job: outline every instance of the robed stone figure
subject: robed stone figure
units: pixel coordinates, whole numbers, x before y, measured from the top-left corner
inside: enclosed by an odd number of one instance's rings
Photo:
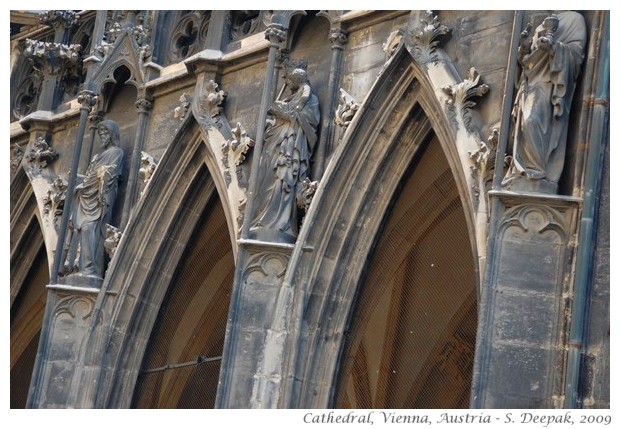
[[[72,230],[68,254],[65,266],[66,274],[71,273],[87,276],[103,277],[104,269],[104,243],[106,232],[106,224],[110,222],[117,194],[119,179],[122,171],[123,159],[123,150],[119,147],[120,139],[119,127],[116,122],[111,120],[105,120],[98,124],[97,130],[103,151],[93,156],[87,169],[82,182],[75,187],[73,209],[70,225]]]
[[[519,60],[522,71],[513,112],[514,130],[512,163],[503,184],[507,189],[549,193],[557,193],[558,184],[564,165],[570,106],[583,59],[587,36],[585,21],[579,13],[567,11],[546,18],[530,39],[529,28],[523,32],[519,52]]]
[[[297,203],[301,200],[302,184],[310,179],[310,160],[317,138],[317,129],[320,119],[319,102],[311,87],[305,69],[297,68],[287,75],[287,85],[291,91],[291,95],[283,100],[275,100],[269,110],[270,118],[268,119],[265,133],[263,151],[261,155],[256,198],[257,206],[250,233],[252,237],[271,241],[294,242],[298,234]]]

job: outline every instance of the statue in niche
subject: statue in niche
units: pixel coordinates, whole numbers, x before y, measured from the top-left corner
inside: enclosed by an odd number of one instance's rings
[[[110,120],[104,120],[98,124],[97,129],[103,151],[92,158],[81,183],[75,187],[73,207],[70,225],[69,248],[65,265],[65,274],[74,273],[85,276],[103,277],[104,267],[104,243],[106,236],[106,225],[110,222],[117,194],[118,184],[122,169],[123,159],[123,150],[119,147],[120,139],[120,132],[117,122]]]
[[[549,193],[557,193],[559,180],[563,169],[565,156],[569,113],[572,98],[583,59],[586,41],[586,26],[583,17],[578,13],[570,11],[548,16],[530,37],[531,24],[521,35],[521,45],[519,49],[519,61],[522,71],[513,112],[514,127],[513,138],[513,160],[503,182],[505,189]]]
[[[255,238],[288,242],[295,242],[298,231],[297,211],[298,207],[304,207],[310,187],[301,185],[310,181],[310,160],[317,138],[317,129],[320,119],[320,111],[318,98],[313,92],[309,82],[306,70],[302,68],[296,68],[285,74],[286,84],[291,93],[286,99],[274,101],[270,108],[265,133],[263,149],[260,160],[257,194],[260,199],[252,226],[251,232]]]

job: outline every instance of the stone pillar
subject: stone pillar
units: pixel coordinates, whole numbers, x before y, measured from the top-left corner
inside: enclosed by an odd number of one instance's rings
[[[520,194],[502,191],[490,191],[490,197],[496,200],[497,213],[492,214],[495,220],[489,244],[487,278],[481,295],[477,347],[472,390],[472,408],[558,408],[563,406],[563,387],[567,354],[566,335],[573,296],[572,275],[576,242],[577,219],[580,208],[580,199],[564,196],[537,194]]]
[[[330,157],[333,151],[333,138],[331,138],[335,106],[338,99],[339,89],[340,74],[342,66],[342,53],[347,40],[347,36],[345,32],[338,28],[330,30],[329,39],[331,43],[332,53],[328,86],[328,102],[322,112],[321,127],[321,133],[314,163],[313,180],[320,180]]]
[[[146,130],[148,124],[148,120],[152,106],[152,102],[145,95],[138,98],[135,104],[138,111],[138,120],[137,127],[130,164],[127,189],[122,214],[121,225],[121,229],[124,229],[128,221],[130,215],[130,211],[137,201],[139,188],[139,179],[138,175],[142,150],[143,150]]]
[[[259,115],[256,142],[254,150],[245,219],[242,229],[230,307],[221,367],[219,385],[215,408],[250,408],[254,376],[257,368],[257,357],[261,354],[267,330],[271,322],[276,300],[293,246],[292,244],[248,239],[255,205],[257,176],[264,137],[264,126],[271,101],[276,54],[280,44],[286,39],[286,27],[277,23],[271,23],[264,35],[270,42],[266,79]]]
[[[99,287],[85,287],[55,284],[47,286],[48,292],[43,323],[38,350],[29,393],[27,408],[66,408],[71,389],[72,380],[76,369],[75,364],[78,359],[82,341],[90,326],[95,302],[99,291]]]

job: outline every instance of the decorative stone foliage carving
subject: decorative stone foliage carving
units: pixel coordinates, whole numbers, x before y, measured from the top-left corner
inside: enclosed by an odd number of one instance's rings
[[[79,53],[81,49],[81,46],[76,44],[68,45],[57,43],[38,41],[39,40],[26,39],[25,42],[24,56],[28,58],[37,58],[43,60],[45,60],[55,71],[60,64],[60,61],[74,63],[79,59]]]
[[[350,123],[360,107],[359,103],[347,92],[344,89],[340,88],[339,105],[336,111],[334,120],[337,125],[346,128]]]
[[[473,186],[475,196],[478,199],[481,193],[486,194],[490,187],[490,183],[492,182],[496,155],[496,151],[498,143],[499,133],[499,129],[493,129],[491,135],[486,142],[482,141],[479,143],[479,147],[475,152],[467,152],[475,165],[470,166],[472,177],[476,183]]]
[[[232,131],[233,139],[225,142],[222,146],[223,157],[222,162],[225,168],[224,175],[227,185],[230,186],[231,180],[231,168],[235,168],[235,173],[237,177],[237,184],[243,181],[241,164],[245,161],[246,155],[249,149],[254,146],[254,141],[247,135],[246,131],[238,122],[236,127],[231,130]]]
[[[151,110],[152,108],[152,102],[149,98],[141,97],[135,102],[135,106],[139,113],[145,113]]]
[[[58,158],[58,152],[50,147],[44,137],[38,137],[34,143],[32,148],[26,156],[26,161],[33,170],[34,174],[40,173],[41,169],[45,168],[53,161]]]
[[[222,104],[225,100],[226,94],[223,90],[220,90],[218,85],[215,81],[211,80],[206,83],[204,92],[199,97],[198,104],[199,118],[209,123],[213,124],[216,121],[214,120],[221,112],[222,108]]]
[[[297,195],[297,203],[298,207],[303,209],[307,211],[309,207],[316,192],[318,185],[318,181],[311,181],[307,176],[304,180],[299,183],[299,189]]]
[[[450,29],[446,26],[440,23],[438,17],[429,10],[421,14],[420,21],[422,25],[413,30],[411,35],[413,46],[413,54],[414,58],[419,64],[424,65],[435,62],[439,59],[434,52],[440,41],[441,36],[444,36],[450,33]]]
[[[334,48],[339,49],[343,49],[344,45],[347,43],[348,37],[343,31],[338,31],[334,30],[330,32],[328,37],[333,49]]]
[[[59,176],[52,182],[51,189],[47,190],[47,194],[43,201],[43,213],[46,215],[52,215],[53,222],[55,227],[58,228],[58,223],[63,213],[66,196],[67,186],[67,182]]]
[[[139,172],[139,177],[145,187],[147,185],[155,170],[158,164],[158,161],[146,152],[142,151],[141,154],[141,158]]]
[[[114,45],[117,39],[125,32],[129,32],[137,44],[140,52],[140,57],[142,62],[152,55],[151,41],[152,15],[147,11],[109,11],[104,38],[106,39],[99,45],[95,49],[104,59],[111,50],[111,45]],[[130,18],[130,14],[135,16],[135,24]]]
[[[465,80],[458,84],[443,87],[442,89],[449,97],[446,101],[450,113],[454,121],[458,126],[457,115],[461,117],[467,131],[471,134],[471,121],[472,123],[471,109],[477,104],[471,99],[475,97],[480,97],[487,93],[489,89],[488,85],[480,83],[480,74],[476,71],[474,67],[471,67]]]
[[[112,259],[114,255],[119,243],[122,236],[122,231],[115,227],[109,224],[105,224],[105,238],[103,246],[110,259]]]
[[[19,145],[15,144],[11,152],[11,174],[15,174],[21,164],[24,154],[24,152]]]
[[[70,28],[78,24],[78,16],[76,12],[69,10],[49,10],[40,14],[39,18],[41,23],[46,25],[50,25],[55,27],[59,27]]]
[[[558,187],[558,183],[563,171],[570,109],[572,98],[585,53],[587,33],[584,17],[576,12],[569,11],[547,17],[536,29],[532,37],[530,33],[531,25],[522,33],[518,56],[522,70],[513,113],[514,132],[512,164],[502,184],[509,190],[538,192],[556,194]]]
[[[388,61],[393,55],[396,51],[399,46],[403,43],[404,36],[404,32],[401,28],[390,33],[386,41],[383,45],[383,50],[385,54],[385,60]]]
[[[183,93],[180,97],[179,102],[181,104],[174,109],[174,117],[181,122],[186,118],[187,113],[191,107],[192,99],[191,95],[187,93]]]

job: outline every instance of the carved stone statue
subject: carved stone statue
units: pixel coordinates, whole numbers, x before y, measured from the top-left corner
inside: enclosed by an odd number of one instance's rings
[[[583,58],[586,41],[586,26],[583,17],[575,12],[569,11],[547,17],[536,29],[534,35],[530,38],[531,25],[521,34],[521,45],[519,49],[519,59],[522,69],[519,87],[513,112],[514,127],[513,154],[512,164],[504,180],[505,189],[522,190],[547,193],[557,193],[558,184],[564,164],[570,105]]]
[[[313,93],[305,69],[297,68],[287,74],[286,86],[291,90],[291,95],[283,100],[276,100],[269,109],[270,117],[267,121],[263,150],[261,155],[257,194],[259,202],[251,230],[256,238],[288,242],[295,242],[298,233],[297,216],[298,201],[303,208],[305,197],[300,183],[309,180],[310,168],[310,160],[317,138],[317,129],[320,119],[320,111],[318,97]]]
[[[86,276],[94,276],[102,278],[104,270],[104,242],[106,235],[106,225],[110,222],[118,187],[118,181],[121,174],[123,161],[123,150],[119,147],[120,139],[119,127],[116,122],[111,120],[104,120],[98,124],[98,133],[103,151],[93,157],[87,169],[82,182],[75,187],[71,225],[70,244],[67,259],[65,265],[66,273],[71,272]]]

